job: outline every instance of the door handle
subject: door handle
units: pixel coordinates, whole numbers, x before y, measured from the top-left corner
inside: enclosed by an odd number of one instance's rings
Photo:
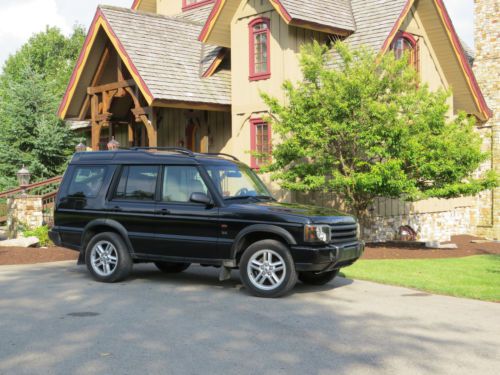
[[[119,206],[114,206],[112,209],[112,211],[117,212],[121,212],[122,210],[123,209]]]
[[[168,209],[164,208],[162,209],[156,210],[156,214],[162,215],[166,215],[170,214],[170,211]]]

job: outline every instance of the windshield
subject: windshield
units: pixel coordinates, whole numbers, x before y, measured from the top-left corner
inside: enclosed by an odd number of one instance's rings
[[[273,199],[266,187],[258,177],[249,167],[235,164],[226,164],[222,165],[205,165],[206,169],[210,177],[225,200],[234,199],[242,199],[254,197],[259,198]]]

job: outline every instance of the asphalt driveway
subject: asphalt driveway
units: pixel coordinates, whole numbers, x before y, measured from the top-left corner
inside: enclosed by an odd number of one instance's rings
[[[241,288],[236,271],[231,281],[218,283],[216,270],[193,267],[183,274],[173,276],[163,275],[150,265],[137,266],[132,278],[124,283],[110,285],[96,283],[90,279],[84,267],[76,267],[73,261],[46,265],[0,267],[0,374],[324,374],[497,374],[500,367],[500,304],[430,295],[403,288],[386,286],[366,282],[341,279],[326,287],[308,287],[299,283],[293,295],[279,300],[268,300],[251,297]]]

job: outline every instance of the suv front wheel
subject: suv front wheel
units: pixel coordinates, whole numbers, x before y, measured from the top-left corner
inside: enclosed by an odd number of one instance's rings
[[[259,297],[274,298],[283,296],[291,290],[295,285],[297,281],[297,275],[292,257],[286,246],[281,242],[274,240],[263,240],[254,243],[247,248],[243,254],[240,264],[240,272],[242,281],[246,288],[254,295]]]
[[[94,236],[89,243],[86,249],[85,256],[86,264],[88,269],[92,275],[97,281],[111,283],[121,281],[128,277],[132,270],[133,262],[131,258],[127,247],[122,238],[117,234],[113,232],[104,232]]]

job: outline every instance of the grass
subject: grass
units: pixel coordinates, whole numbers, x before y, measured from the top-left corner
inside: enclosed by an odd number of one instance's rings
[[[461,258],[430,259],[392,260],[361,260],[350,267],[343,269],[344,275],[348,278],[358,279],[413,288],[433,293],[490,301],[500,302],[500,255],[480,255]]]

